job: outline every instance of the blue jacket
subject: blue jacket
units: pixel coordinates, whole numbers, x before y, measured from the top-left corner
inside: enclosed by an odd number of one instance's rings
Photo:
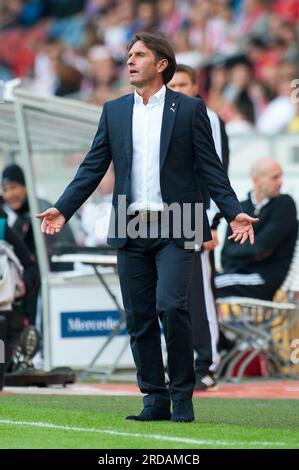
[[[198,186],[196,172],[200,172],[201,176],[205,180],[211,196],[214,200],[227,220],[231,221],[242,209],[217,156],[212,136],[210,124],[203,101],[198,98],[193,98],[177,92],[167,89],[162,121],[160,145],[160,185],[163,202],[169,204],[174,202],[183,203],[192,203],[192,224],[195,214],[194,203],[203,201],[201,190]],[[90,150],[78,170],[73,180],[67,187],[55,205],[68,220],[92,193],[97,187],[107,170],[112,159],[115,171],[115,184],[113,198],[113,205],[116,210],[119,195],[125,195],[126,206],[130,205],[130,180],[132,161],[132,118],[134,99],[133,93],[109,102],[104,105],[97,132]],[[116,248],[122,247],[126,242],[126,237],[118,236],[118,217],[113,228],[116,234],[115,238],[108,236],[108,243]],[[208,221],[204,210],[203,231],[203,240],[211,239]],[[182,245],[186,239],[183,232],[177,242]]]

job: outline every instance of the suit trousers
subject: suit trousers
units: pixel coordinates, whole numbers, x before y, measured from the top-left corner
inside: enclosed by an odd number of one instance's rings
[[[173,238],[155,238],[128,238],[126,245],[118,250],[118,267],[121,289],[126,315],[128,332],[130,336],[130,344],[137,371],[137,380],[141,392],[147,394],[149,398],[180,400],[191,399],[195,381],[192,330],[190,316],[188,309],[188,290],[192,274],[194,258],[194,250],[185,249],[177,244]],[[166,385],[161,345],[161,333],[159,317],[162,323],[167,347],[169,384]]]

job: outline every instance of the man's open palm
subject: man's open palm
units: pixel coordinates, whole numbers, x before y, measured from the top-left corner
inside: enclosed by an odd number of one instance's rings
[[[41,230],[42,232],[47,234],[48,235],[53,235],[57,233],[62,229],[65,224],[66,220],[64,216],[61,214],[59,210],[53,207],[51,207],[45,211],[36,215],[37,218],[42,219]]]
[[[236,242],[240,241],[240,244],[244,244],[249,237],[250,244],[254,244],[254,232],[252,224],[256,223],[260,220],[258,218],[254,218],[244,213],[240,213],[235,217],[236,218],[229,223],[233,233],[227,238]]]

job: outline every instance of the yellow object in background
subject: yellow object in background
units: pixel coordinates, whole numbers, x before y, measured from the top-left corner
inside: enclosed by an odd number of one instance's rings
[[[299,133],[299,115],[298,115],[291,121],[288,127],[289,132],[292,133]]]

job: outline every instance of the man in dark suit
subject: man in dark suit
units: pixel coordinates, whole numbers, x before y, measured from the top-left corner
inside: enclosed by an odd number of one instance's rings
[[[55,205],[36,217],[43,219],[41,231],[53,235],[60,231],[66,222],[98,186],[113,159],[115,174],[113,207],[118,209],[112,222],[108,243],[118,249],[118,267],[121,287],[132,351],[137,370],[137,379],[141,392],[145,394],[144,407],[140,415],[127,417],[138,421],[171,420],[177,422],[190,422],[194,420],[192,397],[195,380],[193,358],[192,328],[188,311],[188,287],[192,271],[194,256],[194,243],[186,244],[188,237],[184,230],[176,231],[181,215],[174,214],[169,223],[168,237],[164,234],[163,215],[170,204],[175,203],[183,212],[186,205],[191,209],[190,221],[193,228],[196,222],[196,203],[201,204],[202,196],[198,187],[194,168],[202,172],[213,197],[226,217],[233,231],[231,239],[243,243],[249,238],[252,244],[254,237],[252,223],[258,220],[244,214],[226,175],[216,154],[205,106],[202,100],[171,91],[165,87],[174,74],[176,65],[173,50],[165,39],[146,33],[140,33],[135,36],[128,46],[128,66],[131,84],[135,87],[135,92],[115,100],[105,103],[97,132],[90,150],[74,178]],[[158,317],[162,320],[168,355],[169,386],[165,382]],[[139,224],[140,236],[123,233],[123,222],[130,225],[136,218]],[[203,212],[203,240],[210,240],[210,230],[205,212]],[[159,235],[152,236],[150,229],[154,225]],[[173,405],[172,415],[170,411],[171,400]],[[194,240],[194,233],[188,241]]]

